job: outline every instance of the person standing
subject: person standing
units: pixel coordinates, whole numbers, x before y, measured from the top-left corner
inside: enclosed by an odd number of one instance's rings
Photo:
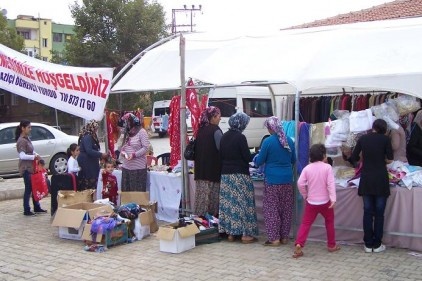
[[[409,141],[407,145],[407,158],[410,165],[418,166],[422,166],[422,110],[419,110],[416,115],[412,123],[410,137]]]
[[[78,163],[80,167],[80,171],[78,173],[78,186],[80,190],[91,189],[96,189],[100,170],[100,158],[106,158],[108,154],[100,152],[100,146],[97,134],[98,128],[98,122],[94,120],[91,120],[82,128],[79,134],[79,138],[78,143],[80,151],[78,158]]]
[[[25,189],[24,190],[23,202],[24,214],[26,216],[33,216],[37,213],[47,213],[47,211],[41,208],[41,204],[32,197],[34,212],[31,211],[29,202],[32,192],[31,175],[34,171],[34,160],[39,160],[42,158],[34,151],[34,147],[29,137],[31,130],[31,125],[30,121],[26,120],[22,120],[16,128],[15,133],[15,139],[17,143],[16,148],[19,155],[19,160],[18,167],[20,175],[23,177]]]
[[[294,193],[292,184],[293,180],[293,166],[296,161],[295,147],[293,140],[285,135],[281,122],[277,117],[273,116],[266,119],[264,124],[271,136],[263,141],[261,149],[254,161],[256,166],[260,166],[265,164],[264,173],[265,178],[263,204],[263,212],[265,227],[268,239],[263,245],[270,246],[278,246],[281,244],[287,244],[291,227],[294,203]]]
[[[351,158],[357,161],[361,158],[362,166],[361,175],[358,190],[358,195],[363,197],[363,201],[364,213],[363,217],[364,243],[364,251],[367,253],[374,252],[378,253],[383,251],[387,248],[382,243],[384,220],[384,215],[387,199],[390,194],[389,179],[386,164],[393,162],[393,152],[390,138],[386,136],[387,128],[387,123],[382,119],[376,119],[372,126],[372,132],[359,138],[353,151]]]
[[[198,132],[196,136],[195,151],[195,160],[194,177],[196,185],[194,213],[199,216],[203,216],[207,213],[214,216],[218,216],[221,169],[221,163],[219,151],[220,149],[220,141],[223,134],[218,125],[221,119],[221,114],[219,108],[212,106],[205,109],[201,114]]]
[[[220,146],[220,153],[222,166],[221,175],[219,218],[219,232],[228,234],[228,241],[234,241],[235,236],[242,236],[241,242],[245,244],[252,243],[257,241],[258,229],[253,183],[249,171],[249,163],[251,156],[246,137],[242,133],[250,121],[250,117],[241,111],[231,116],[228,122],[230,127],[228,131],[222,135]]]
[[[320,214],[324,217],[327,234],[327,250],[332,253],[341,249],[336,243],[335,238],[334,215],[334,208],[336,201],[336,196],[335,181],[332,169],[330,164],[326,163],[328,160],[326,156],[326,147],[322,144],[314,144],[310,149],[310,163],[303,169],[297,182],[298,190],[306,202],[303,218],[297,234],[295,245],[294,258],[298,258],[304,255],[302,251],[307,239],[310,229],[318,214]]]
[[[147,131],[141,126],[140,118],[131,113],[126,113],[122,118],[125,125],[125,133],[121,150],[122,168],[122,184],[121,191],[140,191],[145,192],[147,183],[147,153],[149,150],[150,144]]]
[[[393,151],[394,161],[400,161],[407,164],[408,162],[406,155],[406,135],[404,129],[399,125],[401,124],[397,124],[399,128],[395,129],[391,129],[389,132],[389,138],[390,136]]]

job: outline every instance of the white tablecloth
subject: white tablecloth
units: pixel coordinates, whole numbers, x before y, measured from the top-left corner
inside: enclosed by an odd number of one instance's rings
[[[156,215],[157,219],[169,222],[174,222],[178,221],[179,215],[179,210],[181,199],[181,195],[183,191],[182,186],[182,178],[180,173],[176,173],[158,172],[150,171],[148,174],[147,190],[149,190],[150,194],[150,201],[157,201],[158,205],[158,211]]]

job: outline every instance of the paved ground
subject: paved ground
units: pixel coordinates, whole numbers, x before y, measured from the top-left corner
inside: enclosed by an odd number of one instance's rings
[[[260,237],[260,243],[245,245],[238,243],[223,242],[199,246],[187,252],[178,255],[159,252],[159,239],[154,235],[141,241],[109,248],[105,253],[95,253],[83,251],[83,242],[62,239],[58,238],[58,230],[50,225],[50,214],[33,217],[22,216],[23,179],[15,178],[0,182],[0,250],[0,280],[154,280],[304,280],[422,280],[422,258],[411,254],[409,250],[388,248],[386,252],[377,254],[364,254],[361,245],[343,245],[341,251],[334,253],[327,253],[324,242],[309,242],[304,250],[305,256],[297,260],[292,258],[293,242],[278,248],[261,246],[266,237]],[[41,201],[43,207],[49,209],[50,198],[48,197]]]

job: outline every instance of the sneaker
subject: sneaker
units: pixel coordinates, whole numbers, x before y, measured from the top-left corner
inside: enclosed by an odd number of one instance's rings
[[[364,246],[364,249],[365,253],[372,253],[373,251],[373,249],[371,248],[367,248],[369,247]]]
[[[375,253],[379,253],[382,252],[386,250],[386,246],[382,244],[377,248],[373,249],[374,254]]]
[[[26,212],[24,212],[24,216],[35,216],[35,213],[34,213],[30,211]]]
[[[41,209],[42,208],[34,210],[35,213],[47,213],[47,210]]]

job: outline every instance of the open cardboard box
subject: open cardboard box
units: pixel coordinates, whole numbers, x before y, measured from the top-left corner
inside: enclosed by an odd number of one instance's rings
[[[109,213],[113,212],[113,208],[109,205],[90,203],[84,202],[86,203],[79,203],[71,205],[64,207],[58,208],[55,214],[54,218],[51,225],[59,227],[59,236],[60,238],[76,240],[81,240],[83,231],[86,224],[88,220],[93,218],[97,215],[103,213]]]
[[[127,243],[128,237],[128,228],[126,224],[122,223],[123,224],[116,225],[113,229],[108,231],[104,234],[97,234],[95,237],[95,241],[93,241],[93,237],[94,238],[91,234],[91,224],[86,224],[84,230],[83,229],[82,239],[86,241],[103,244],[107,247],[114,246],[120,244]]]
[[[139,205],[143,208],[149,210],[151,210],[150,216],[151,216],[150,228],[150,232],[153,233],[157,231],[158,230],[158,226],[155,214],[157,211],[157,202],[150,202],[150,199],[149,192],[121,192],[120,196],[121,200],[121,205],[128,203],[135,203]]]
[[[171,224],[159,227],[157,235],[160,240],[160,251],[165,252],[175,253],[179,253],[195,248],[195,234],[200,232],[195,224],[190,224],[184,227],[174,228],[179,225],[177,223]]]

